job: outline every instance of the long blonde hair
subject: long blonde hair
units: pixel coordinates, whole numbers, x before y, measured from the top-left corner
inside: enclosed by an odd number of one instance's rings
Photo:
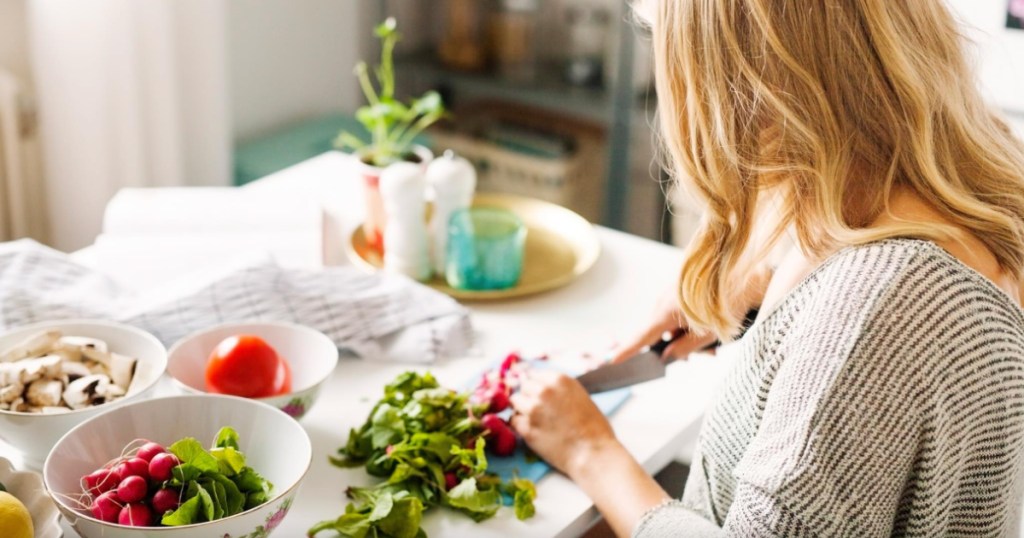
[[[904,220],[885,226],[867,226],[886,211],[893,189],[911,189],[955,224],[972,232],[992,251],[1003,269],[1018,277],[1024,269],[1024,147],[983,102],[966,59],[957,24],[941,0],[646,0],[653,36],[661,137],[677,181],[706,208],[700,226],[688,247],[679,287],[681,306],[692,328],[728,337],[736,332],[743,313],[730,308],[744,273],[790,228],[802,250],[820,259],[840,248],[896,236],[938,240],[955,236],[957,229]],[[757,215],[770,204],[775,217],[767,240],[752,240]]]

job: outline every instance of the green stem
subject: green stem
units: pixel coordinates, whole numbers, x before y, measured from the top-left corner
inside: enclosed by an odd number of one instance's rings
[[[386,98],[393,98],[394,94],[394,85],[393,52],[396,42],[395,36],[392,35],[385,38],[382,45],[381,66],[380,80],[382,91],[382,95]]]
[[[377,105],[380,101],[367,74],[367,67],[364,62],[360,62],[356,68],[356,74],[363,92],[368,101],[371,105]]]
[[[410,128],[405,132],[396,145],[399,148],[405,148],[409,146],[415,137],[432,124],[442,117],[437,114],[429,114],[422,117]]]

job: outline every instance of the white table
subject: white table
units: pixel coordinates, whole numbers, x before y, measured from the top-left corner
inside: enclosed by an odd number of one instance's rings
[[[448,361],[430,368],[443,384],[457,387],[511,350],[569,355],[600,349],[627,333],[648,317],[655,299],[676,277],[681,256],[678,249],[600,227],[596,230],[604,250],[593,269],[568,286],[545,294],[514,301],[470,304],[478,344],[471,357]],[[345,442],[349,429],[362,423],[385,383],[410,366],[406,365],[344,359],[303,423],[315,447],[313,464],[294,507],[275,535],[288,538],[304,536],[307,528],[318,521],[340,515],[346,502],[343,492],[348,485],[369,485],[372,479],[361,470],[341,470],[330,465],[326,458]],[[611,419],[617,434],[648,471],[654,473],[669,463],[694,438],[700,418],[729,362],[721,357],[702,356],[671,366],[666,378],[635,387],[633,396]],[[459,514],[440,509],[425,517],[424,528],[433,537],[579,536],[599,516],[588,498],[565,477],[552,473],[539,482],[535,517],[525,522],[516,521],[511,510],[501,510],[496,518],[477,524]],[[361,197],[356,175],[347,156],[332,151],[244,187],[287,196],[308,196],[323,201],[327,214],[325,261],[330,264],[346,264],[341,241],[361,219]],[[66,536],[78,536],[65,524]],[[0,444],[0,456],[11,450]],[[88,252],[79,257],[88,261]]]

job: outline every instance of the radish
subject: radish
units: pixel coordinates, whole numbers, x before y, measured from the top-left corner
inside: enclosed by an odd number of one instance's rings
[[[151,504],[155,513],[160,516],[170,511],[176,510],[179,505],[179,491],[169,488],[162,488],[155,493],[152,498]]]
[[[177,457],[169,453],[162,453],[153,457],[149,464],[149,475],[152,480],[160,482],[168,480],[172,477],[173,468],[180,464],[180,462]]]
[[[147,460],[137,457],[126,460],[117,466],[123,481],[123,479],[132,476],[139,476],[146,480],[150,479],[148,470],[149,464]]]
[[[94,499],[90,508],[93,516],[98,519],[105,522],[112,523],[118,521],[119,514],[122,508],[113,491],[109,491],[101,494]]]
[[[154,442],[147,442],[136,452],[136,457],[148,462],[152,460],[157,455],[166,452],[163,446]]]
[[[496,435],[493,450],[496,455],[502,457],[512,456],[515,451],[517,443],[517,439],[514,433],[509,428],[503,432]]]
[[[108,491],[116,487],[120,481],[119,475],[112,469],[101,468],[84,477],[87,492],[93,496],[97,496]]]
[[[494,453],[499,456],[509,456],[514,453],[516,445],[516,439],[515,434],[504,420],[491,412],[482,416],[481,423],[485,430],[485,439],[493,442],[492,448]]]
[[[146,479],[140,476],[134,475],[126,478],[122,480],[117,489],[117,498],[123,502],[132,503],[145,499],[148,490],[148,485]]]
[[[121,510],[118,516],[118,523],[121,525],[139,527],[147,527],[151,525],[153,516],[149,508],[145,504],[138,503],[134,504],[127,504]]]

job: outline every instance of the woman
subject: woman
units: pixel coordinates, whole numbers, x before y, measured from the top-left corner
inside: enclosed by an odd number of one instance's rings
[[[536,452],[574,480],[592,499],[619,536],[1003,536],[1018,532],[1024,439],[1024,314],[1019,305],[1024,254],[1024,148],[982,102],[966,63],[957,25],[943,2],[875,0],[649,0],[637,8],[652,28],[662,137],[679,179],[706,207],[701,226],[689,247],[677,291],[681,316],[693,337],[676,348],[686,352],[704,338],[734,336],[751,298],[761,301],[760,317],[736,345],[742,354],[706,417],[683,499],[671,500],[625,450],[578,383],[565,376],[537,372],[514,398],[513,425]],[[796,246],[774,270],[767,285],[738,291],[735,282],[757,282],[768,250],[789,235]]]

